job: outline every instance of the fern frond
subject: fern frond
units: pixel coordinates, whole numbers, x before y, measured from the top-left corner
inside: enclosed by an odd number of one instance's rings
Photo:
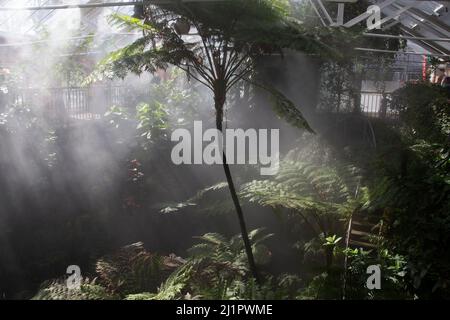
[[[131,31],[136,30],[144,30],[150,32],[156,32],[157,28],[150,25],[148,21],[144,23],[142,20],[123,14],[117,13],[113,13],[115,14],[110,15],[107,20],[110,25],[117,28],[121,30]]]
[[[272,233],[266,233],[266,228],[257,228],[259,229],[255,229],[249,232],[249,238],[253,246],[255,246],[274,236],[274,234]]]
[[[43,284],[38,292],[31,300],[108,300],[117,299],[118,296],[109,292],[106,288],[100,285],[95,283],[95,280],[91,281],[87,279],[82,279],[82,282],[80,288],[69,289],[64,279],[56,279]]]
[[[311,133],[315,133],[313,129],[309,125],[307,121],[304,117],[301,111],[297,108],[293,102],[277,89],[271,85],[259,83],[245,79],[252,84],[263,89],[269,93],[271,97],[272,105],[273,109],[277,115],[281,118],[285,120],[292,125],[306,130]]]
[[[143,293],[134,294],[128,295],[126,296],[125,300],[153,300],[156,294],[155,293],[151,293],[145,292]]]
[[[146,296],[152,300],[172,300],[181,298],[183,289],[187,286],[193,274],[194,269],[192,263],[186,263],[170,275],[164,283],[160,287],[157,294],[152,296]]]
[[[225,237],[222,235],[218,233],[208,233],[204,235],[196,238],[205,242],[211,243],[215,245],[222,245],[226,244],[227,241]]]
[[[179,211],[181,209],[191,206],[196,206],[201,201],[205,199],[210,194],[215,194],[217,191],[226,189],[228,186],[227,182],[222,182],[206,187],[198,191],[195,196],[192,197],[185,201],[178,203],[166,204],[159,212],[166,213],[170,213]],[[218,210],[223,203],[219,201],[217,202],[209,203],[209,206],[211,209]],[[227,212],[228,210],[225,208],[223,211]]]

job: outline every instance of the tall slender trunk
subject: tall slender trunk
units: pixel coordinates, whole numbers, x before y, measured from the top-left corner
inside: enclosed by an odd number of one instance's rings
[[[250,270],[257,283],[260,283],[259,275],[257,270],[247,229],[243,213],[238,197],[234,184],[229,166],[226,157],[225,152],[223,152],[223,167],[226,177],[228,185],[238,218],[240,227],[241,235],[243,240],[246,253],[248,260]],[[220,93],[215,92],[216,125],[216,128],[222,132],[223,132],[223,110],[226,98],[225,97],[225,93],[219,92]]]
[[[332,246],[328,246],[325,248],[326,266],[326,270],[329,272],[331,269],[333,263],[333,259],[334,247]]]

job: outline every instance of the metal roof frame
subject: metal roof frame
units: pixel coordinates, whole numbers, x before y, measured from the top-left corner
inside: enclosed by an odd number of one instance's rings
[[[368,0],[381,8],[383,29],[387,34],[372,34],[368,32],[364,36],[372,37],[401,38],[416,43],[426,51],[420,54],[450,57],[450,15],[448,8],[450,4],[450,0],[440,1],[414,0]],[[5,19],[0,20],[0,29],[8,20],[14,19],[16,12],[31,11],[26,20],[32,20],[41,12],[45,13],[35,20],[29,28],[22,34],[33,40],[33,30],[38,30],[49,23],[57,10],[63,10],[77,8],[88,10],[83,16],[83,27],[79,34],[89,31],[89,26],[93,24],[88,17],[99,8],[109,8],[117,13],[124,7],[130,10],[132,6],[145,2],[157,4],[171,2],[175,0],[130,0],[126,1],[112,0],[74,0],[70,3],[65,3],[60,0],[23,0],[24,6],[13,5],[18,0],[0,0],[0,13],[10,12]],[[323,2],[328,0],[308,0],[323,25],[337,25],[327,10]],[[342,7],[339,3],[338,20],[346,27],[350,27],[365,20],[371,13],[365,13],[346,22],[342,21],[343,16]],[[400,23],[402,34],[394,35],[388,33],[390,27]],[[220,0],[178,0],[184,2],[222,1]],[[342,2],[349,2],[349,0],[342,0]],[[341,0],[335,0],[332,2],[339,2]]]
[[[450,0],[440,1],[414,0],[368,0],[373,4],[378,6],[381,10],[383,27],[382,30],[387,31],[394,25],[401,24],[401,28],[402,34],[397,35],[387,34],[377,34],[365,33],[365,36],[371,37],[402,38],[408,40],[417,44],[425,50],[425,55],[445,57],[450,57],[450,15],[448,8],[450,5]],[[337,25],[326,8],[323,2],[328,0],[309,0],[312,5],[314,10],[322,24],[333,26]],[[350,27],[367,19],[371,13],[364,13],[359,16],[348,21],[340,24],[345,27]],[[408,54],[416,54],[419,52],[405,52]],[[364,48],[365,51],[370,51],[370,48]],[[373,49],[372,51],[380,52],[380,50]],[[345,0],[342,0],[342,3],[349,2]],[[338,0],[332,2],[341,2]]]

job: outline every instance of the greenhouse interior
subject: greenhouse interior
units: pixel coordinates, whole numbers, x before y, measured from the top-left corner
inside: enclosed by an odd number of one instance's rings
[[[361,0],[0,0],[0,300],[450,300],[450,1]]]

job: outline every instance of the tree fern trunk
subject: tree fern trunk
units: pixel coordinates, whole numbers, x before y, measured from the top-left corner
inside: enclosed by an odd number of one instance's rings
[[[332,246],[328,246],[325,248],[326,264],[326,270],[329,272],[331,269],[333,262],[333,255],[334,247]]]
[[[261,282],[260,281],[255,262],[250,241],[248,235],[246,224],[241,206],[238,197],[234,184],[229,166],[226,157],[225,152],[223,152],[223,167],[233,202],[235,207],[239,222],[241,234],[243,240],[246,253],[248,260],[250,270],[257,283]],[[216,123],[216,128],[222,132],[223,132],[223,110],[225,102],[225,94],[218,93],[220,94],[215,94]]]

